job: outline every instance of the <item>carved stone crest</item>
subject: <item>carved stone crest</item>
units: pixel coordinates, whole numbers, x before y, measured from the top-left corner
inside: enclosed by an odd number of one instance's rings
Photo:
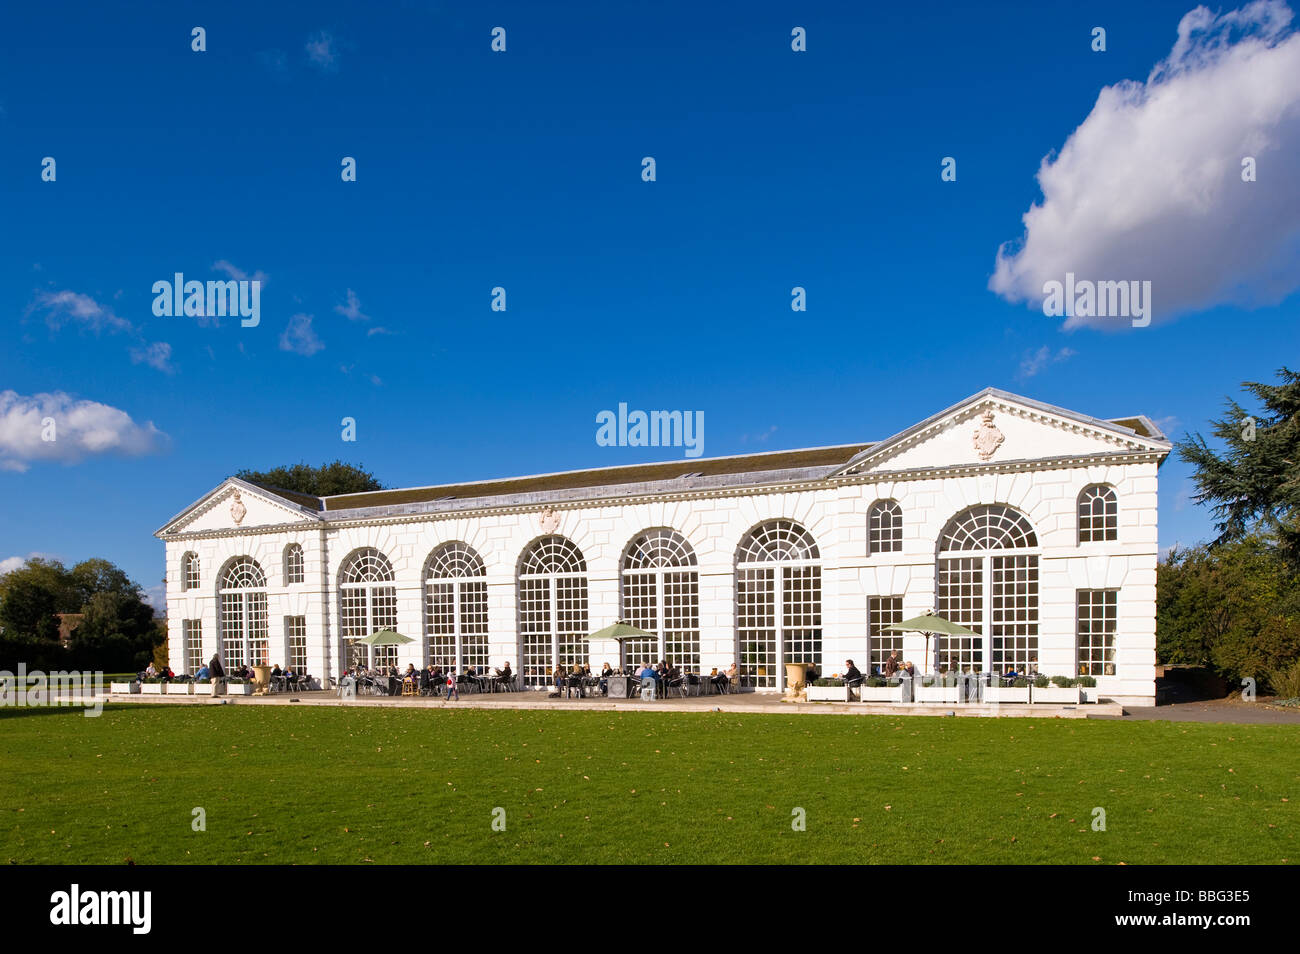
[[[543,532],[548,533],[554,533],[558,527],[560,522],[559,514],[552,508],[548,507],[542,513],[539,518],[539,525]]]
[[[240,492],[235,489],[232,503],[230,508],[230,512],[233,520],[236,525],[240,525],[247,513],[247,509],[242,502]]]
[[[972,443],[981,460],[989,460],[1004,441],[1006,436],[993,424],[993,412],[987,409],[981,416],[981,424],[973,431]]]

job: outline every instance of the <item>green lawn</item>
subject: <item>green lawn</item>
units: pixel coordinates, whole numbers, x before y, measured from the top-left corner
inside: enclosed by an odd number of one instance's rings
[[[255,863],[606,862],[1275,863],[1300,861],[1300,731],[1294,727],[1054,720],[683,713],[118,705],[89,720],[78,710],[2,710],[0,724],[0,859],[10,863]],[[206,809],[206,832],[190,829],[194,807]],[[1106,809],[1106,831],[1091,830],[1094,807]],[[795,807],[806,810],[806,831],[791,830]],[[506,831],[491,829],[496,807],[505,808]]]

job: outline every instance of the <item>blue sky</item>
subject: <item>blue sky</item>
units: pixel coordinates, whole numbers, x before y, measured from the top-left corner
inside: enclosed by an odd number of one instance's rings
[[[1270,78],[1295,49],[1276,2],[1205,30],[1223,42],[1183,52],[1161,93],[1186,102],[1232,44],[1267,33],[1248,72],[1224,74],[1227,104],[1172,122],[1153,105],[1098,103],[1104,87],[1143,81],[1172,51],[1191,2],[1013,4],[870,8],[860,4],[320,4],[275,8],[260,4],[8,5],[0,64],[0,390],[16,393],[0,433],[0,556],[108,557],[152,589],[164,572],[154,529],[236,469],[339,458],[362,463],[393,487],[667,459],[680,451],[597,446],[595,414],[618,406],[704,411],[706,456],[881,439],[989,384],[1104,418],[1145,412],[1174,436],[1205,426],[1244,379],[1269,379],[1300,344],[1297,235],[1296,95]],[[1055,264],[1050,248],[1078,249],[1080,275],[1119,247],[1134,278],[1156,276],[1155,322],[1143,329],[1122,321],[1065,326],[1011,288],[990,289],[1000,246],[1009,241],[1029,282]],[[154,316],[151,286],[179,272],[196,279],[263,278],[260,325]],[[107,406],[90,416],[110,437],[52,451],[15,437],[16,408],[40,395]],[[1173,458],[1161,469],[1161,546],[1209,537],[1210,517],[1187,500],[1189,469]],[[1259,179],[1240,190],[1198,187],[1191,169],[1258,151]],[[1045,195],[1036,173],[1076,137],[1047,202],[1061,223],[1026,228],[1021,217]],[[1158,199],[1201,216],[1191,225],[1161,210]],[[808,312],[790,311],[792,286],[807,288]],[[341,157],[357,158],[357,182],[340,181]],[[807,28],[807,52],[790,50],[791,27]],[[492,27],[506,28],[507,52],[490,51]],[[357,443],[341,441],[342,417],[356,418]],[[207,52],[191,51],[191,27],[205,27]],[[507,311],[489,309],[492,287],[507,289]],[[957,182],[940,181],[944,156],[957,159]],[[642,156],[657,160],[657,181],[641,181]],[[1091,50],[1093,27],[1106,28],[1106,51]],[[45,156],[57,161],[55,182],[40,180]],[[1230,117],[1249,113],[1259,125],[1243,132]]]

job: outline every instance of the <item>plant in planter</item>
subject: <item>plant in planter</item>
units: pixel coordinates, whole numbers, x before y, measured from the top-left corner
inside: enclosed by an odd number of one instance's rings
[[[872,676],[865,679],[859,691],[859,699],[863,702],[903,702],[903,690],[898,680],[890,681],[878,676]]]
[[[917,702],[936,702],[955,703],[961,700],[961,687],[953,680],[951,685],[945,685],[945,680],[940,676],[922,677],[919,685],[915,690]]]
[[[807,687],[807,701],[847,701],[849,697],[847,689],[844,684],[844,680],[840,678],[819,678]]]
[[[1057,676],[1052,677],[1050,681],[1044,677],[1040,676],[1035,680],[1032,696],[1033,703],[1058,704],[1079,704],[1083,699],[1080,691],[1075,685],[1075,681],[1069,677]]]
[[[218,688],[209,677],[196,680],[192,685],[192,694],[197,695],[210,695],[219,694],[214,691]]]

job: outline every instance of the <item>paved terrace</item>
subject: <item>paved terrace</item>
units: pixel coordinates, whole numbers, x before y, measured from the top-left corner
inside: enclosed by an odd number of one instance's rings
[[[1112,703],[1078,705],[970,704],[919,703],[906,705],[821,702],[787,702],[777,693],[748,693],[665,699],[643,702],[638,699],[572,698],[551,699],[538,692],[464,694],[459,702],[427,697],[361,696],[343,701],[334,690],[272,694],[267,696],[231,696],[227,697],[109,694],[106,701],[126,703],[188,705],[305,705],[398,708],[468,708],[534,710],[573,710],[669,712],[725,712],[771,714],[903,715],[941,717],[965,717],[1109,719],[1155,720],[1247,724],[1287,724],[1300,726],[1300,710],[1234,700],[1212,700],[1171,704],[1158,707],[1125,707]]]
[[[642,701],[638,699],[608,699],[601,697],[551,699],[544,693],[533,691],[489,694],[465,693],[458,702],[435,697],[358,696],[354,699],[340,699],[335,690],[325,691],[277,693],[266,696],[228,696],[224,697],[110,694],[110,701],[152,704],[222,705],[309,705],[363,707],[436,708],[456,707],[492,709],[696,712],[855,714],[947,716],[1086,718],[1104,714],[1116,717],[1123,716],[1123,708],[1114,704],[1092,704],[1084,706],[956,704],[875,704],[819,702],[786,702],[778,693],[739,693]]]

